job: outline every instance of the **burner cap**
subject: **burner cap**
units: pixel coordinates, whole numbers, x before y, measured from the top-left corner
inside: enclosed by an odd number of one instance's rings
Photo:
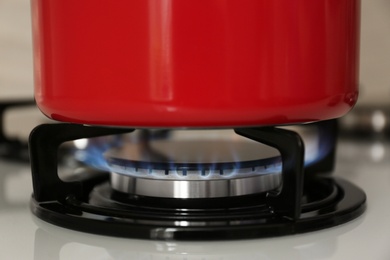
[[[120,148],[109,150],[105,155],[111,170],[111,184],[113,189],[122,192],[144,196],[176,198],[203,198],[247,195],[264,192],[278,188],[280,184],[281,172],[281,158],[277,150],[261,144],[243,139],[229,139],[225,138],[215,139],[202,138],[204,139],[183,139],[152,140],[147,142],[129,143]]]

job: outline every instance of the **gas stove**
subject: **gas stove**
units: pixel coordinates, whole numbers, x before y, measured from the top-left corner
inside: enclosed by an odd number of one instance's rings
[[[104,149],[96,153],[100,146],[93,143],[84,149],[85,157],[100,156],[101,164],[107,171],[95,172],[92,167],[87,167],[69,180],[60,178],[57,172],[57,149],[62,142],[108,135],[116,135],[134,131],[131,129],[121,129],[65,124],[45,124],[34,129],[30,137],[30,155],[32,168],[34,192],[31,205],[33,213],[41,219],[57,225],[77,230],[100,234],[124,237],[164,240],[218,240],[268,237],[306,232],[338,225],[356,218],[365,210],[365,193],[357,187],[343,180],[319,175],[332,169],[333,163],[337,125],[333,119],[308,126],[316,128],[319,136],[317,157],[304,157],[304,142],[295,131],[273,127],[235,129],[236,134],[244,137],[232,136],[221,138],[223,131],[197,133],[191,138],[166,137],[155,141],[146,130],[141,131],[141,137],[136,142],[124,141],[111,147],[103,141]],[[250,138],[251,142],[241,139]]]
[[[344,138],[339,141],[337,152],[335,168],[332,178],[339,180],[343,179],[361,188],[366,192],[368,199],[366,212],[361,216],[349,222],[331,228],[299,234],[267,238],[226,241],[204,241],[188,242],[135,239],[96,235],[63,228],[48,223],[31,215],[29,208],[31,191],[31,171],[28,164],[18,163],[1,160],[3,193],[2,197],[0,217],[3,234],[1,244],[4,249],[0,255],[4,258],[10,255],[24,259],[94,259],[98,258],[113,259],[244,259],[376,259],[387,259],[388,234],[390,227],[387,223],[390,205],[387,199],[389,189],[390,145],[386,139],[359,140]],[[356,249],[356,243],[365,245],[364,249]],[[188,140],[187,136],[182,137],[178,135],[178,140]],[[114,151],[107,155],[112,157],[120,151]],[[24,246],[25,250],[19,250],[21,242]],[[165,137],[159,137],[155,140],[163,141]],[[227,137],[235,136],[234,133],[228,133]],[[59,172],[63,171],[64,166],[59,166]],[[129,136],[138,134],[134,131]],[[376,250],[366,250],[371,247]]]

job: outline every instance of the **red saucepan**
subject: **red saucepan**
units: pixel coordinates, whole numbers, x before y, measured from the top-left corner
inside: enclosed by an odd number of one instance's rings
[[[357,98],[359,23],[360,0],[114,0],[32,0],[35,76],[35,97],[40,108],[48,117],[62,121],[98,125],[153,127],[216,127],[253,126],[296,123],[328,119],[341,116],[350,110]]]

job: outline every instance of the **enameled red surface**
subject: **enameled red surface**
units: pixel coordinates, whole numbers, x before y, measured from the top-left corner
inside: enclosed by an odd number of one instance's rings
[[[334,118],[344,115],[356,103],[358,78],[359,0],[142,0],[123,0],[107,1],[85,0],[32,0],[35,76],[35,96],[40,109],[48,116],[56,120],[97,125],[159,127],[213,127],[250,126],[294,123]]]

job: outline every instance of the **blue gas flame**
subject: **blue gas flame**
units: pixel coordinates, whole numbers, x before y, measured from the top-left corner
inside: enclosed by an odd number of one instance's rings
[[[316,145],[314,150],[308,148],[311,144],[310,142],[306,142],[305,145],[306,147],[305,152],[304,163],[305,167],[307,167],[319,162],[322,160],[331,153],[336,143],[336,136],[333,136],[329,134],[321,129],[319,129],[318,138],[318,139],[315,145]]]
[[[104,153],[108,150],[115,147],[121,147],[124,143],[129,142],[137,143],[140,141],[136,139],[130,139],[129,136],[117,135],[118,136],[102,137],[85,139],[84,147],[75,149],[75,156],[77,160],[91,167],[106,171],[113,171],[118,170],[111,167],[104,156]],[[328,135],[323,135],[319,140],[315,150],[306,149],[304,163],[305,167],[310,166],[324,159],[332,150],[332,145],[334,142],[333,137]],[[215,175],[217,171],[215,166],[209,164],[206,168],[199,159],[198,171],[204,179],[208,179],[211,174]],[[236,162],[236,166],[231,167],[231,171],[226,169],[221,176],[221,178],[229,178],[233,176],[237,173],[237,169],[241,168],[239,156],[232,151]],[[280,163],[270,165],[272,168],[266,167],[262,173],[275,172],[281,172],[282,166]],[[185,178],[186,172],[182,170],[176,172],[178,179]],[[175,168],[175,164],[173,161],[168,168],[173,169]]]
[[[105,137],[101,137],[86,139],[81,140],[85,143],[83,148],[76,148],[74,153],[76,160],[77,160],[93,168],[105,171],[109,171],[110,167],[104,157],[104,153],[108,150],[114,147],[120,147],[123,143],[123,138],[119,134],[115,136]],[[77,143],[80,139],[75,141]]]

